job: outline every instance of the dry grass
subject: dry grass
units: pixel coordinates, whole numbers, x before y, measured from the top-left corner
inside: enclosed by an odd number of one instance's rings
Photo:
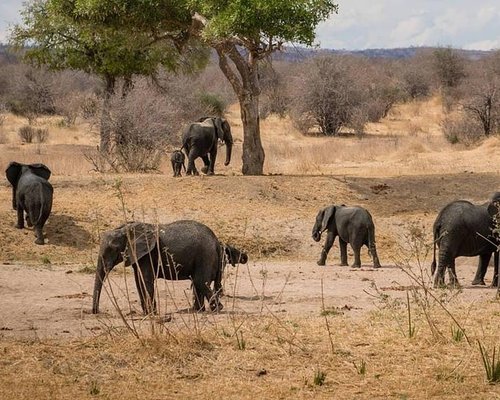
[[[404,333],[408,310],[400,295],[377,291],[350,293],[355,304],[374,303],[374,307],[352,314],[341,310],[346,297],[334,298],[336,289],[369,278],[352,275],[343,280],[336,267],[319,271],[313,268],[320,247],[309,239],[317,209],[333,203],[358,204],[369,208],[376,222],[378,251],[383,264],[388,265],[398,256],[408,222],[423,224],[427,237],[436,214],[443,204],[459,197],[479,202],[498,189],[500,140],[493,136],[471,149],[450,145],[443,138],[440,126],[442,105],[438,98],[429,101],[397,106],[383,122],[369,125],[366,137],[304,137],[295,130],[289,120],[271,117],[261,123],[268,177],[241,177],[241,147],[242,129],[237,108],[231,108],[229,115],[236,141],[231,166],[223,167],[223,148],[215,171],[223,176],[171,178],[169,163],[164,163],[159,174],[98,175],[92,172],[82,153],[96,146],[97,136],[86,124],[71,129],[59,127],[56,119],[41,120],[38,125],[50,129],[49,143],[41,145],[21,145],[16,131],[25,121],[9,115],[0,129],[6,143],[0,145],[0,164],[5,167],[10,160],[46,163],[53,171],[54,209],[45,229],[49,242],[45,247],[34,246],[31,232],[13,229],[15,216],[10,207],[10,189],[6,183],[0,185],[0,262],[12,263],[26,274],[42,268],[46,277],[65,274],[45,261],[75,269],[94,264],[100,231],[119,225],[125,218],[164,223],[187,217],[209,224],[221,239],[246,250],[252,259],[264,264],[278,258],[286,266],[278,271],[261,268],[253,277],[260,310],[249,312],[244,303],[233,307],[228,299],[223,315],[176,313],[173,323],[143,319],[134,314],[127,316],[139,326],[139,340],[129,333],[112,315],[104,314],[96,320],[85,314],[92,280],[88,276],[79,291],[85,305],[76,310],[64,307],[52,310],[54,314],[78,319],[83,327],[90,319],[92,327],[83,329],[81,336],[69,340],[54,336],[38,340],[35,328],[27,340],[0,323],[0,398],[252,398],[423,398],[471,399],[500,398],[500,386],[487,384],[476,340],[480,340],[489,350],[498,345],[498,305],[491,290],[479,300],[471,301],[471,288],[457,293],[435,291],[446,299],[446,307],[460,321],[472,343],[452,340],[453,323],[443,310],[434,306],[431,313],[444,338],[436,339],[419,304],[411,302],[415,336],[411,339]],[[304,299],[300,295],[323,275],[327,276],[326,284],[328,313],[321,315],[322,292]],[[284,285],[276,299],[261,301],[267,276],[278,275]],[[26,319],[51,300],[41,297],[19,318]],[[23,295],[2,281],[0,289],[8,297]],[[116,192],[116,181],[120,180],[126,204],[123,210]],[[389,267],[378,273],[398,287]],[[232,271],[226,287],[241,290]],[[298,259],[310,268],[306,275],[293,264]],[[302,312],[289,313],[282,310],[293,306]],[[248,275],[237,277],[249,286]],[[81,281],[69,274],[67,281]],[[307,312],[301,307],[301,301],[308,304]],[[50,278],[42,282],[49,287]]]

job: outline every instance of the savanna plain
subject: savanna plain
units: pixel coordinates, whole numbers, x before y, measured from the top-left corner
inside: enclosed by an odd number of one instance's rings
[[[500,399],[500,385],[488,384],[480,345],[491,360],[495,347],[499,353],[500,304],[494,288],[470,286],[477,264],[477,258],[458,258],[457,267],[461,289],[432,289],[429,267],[432,257],[432,224],[440,208],[456,198],[484,203],[491,193],[500,189],[500,139],[492,136],[470,147],[448,144],[441,130],[442,105],[439,97],[397,106],[379,123],[369,124],[363,137],[349,136],[331,138],[300,135],[288,120],[272,116],[262,121],[261,131],[266,155],[265,176],[241,176],[242,129],[237,106],[230,108],[228,116],[235,139],[232,164],[224,168],[222,147],[214,176],[173,178],[167,155],[159,172],[150,174],[103,174],[95,172],[85,156],[98,142],[97,132],[85,124],[63,129],[54,117],[37,122],[51,130],[46,144],[21,144],[16,134],[23,121],[9,114],[2,126],[5,139],[0,146],[0,162],[3,171],[10,161],[46,163],[52,170],[55,193],[52,213],[45,227],[47,245],[35,246],[32,230],[15,230],[15,213],[11,208],[11,189],[5,178],[0,185],[0,398],[63,399],[270,398]],[[91,315],[92,289],[100,234],[130,219],[164,223],[191,218],[209,225],[222,240],[248,252],[249,264],[225,268],[223,310],[219,313],[188,313],[191,299],[190,281],[158,281],[160,308],[159,316],[143,317],[130,268],[116,267],[104,288],[99,315]],[[373,213],[378,251],[383,268],[374,270],[365,247],[362,254],[362,269],[340,266],[338,245],[333,246],[325,267],[315,265],[323,245],[310,239],[317,210],[332,204],[361,205]],[[491,266],[485,282],[491,284]]]

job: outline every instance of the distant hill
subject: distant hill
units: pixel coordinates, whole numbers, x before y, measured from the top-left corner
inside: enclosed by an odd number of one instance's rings
[[[437,47],[410,47],[402,48],[380,49],[350,50],[340,49],[341,50],[329,49],[317,49],[298,47],[286,47],[285,51],[276,53],[273,55],[273,59],[287,61],[298,61],[319,55],[326,55],[330,54],[335,55],[356,55],[371,58],[378,58],[401,59],[413,57],[418,52],[435,50]],[[490,51],[472,50],[454,49],[466,58],[474,60],[479,59],[492,53]]]

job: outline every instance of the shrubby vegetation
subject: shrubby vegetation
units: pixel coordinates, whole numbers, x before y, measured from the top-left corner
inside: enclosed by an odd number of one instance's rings
[[[376,122],[387,116],[393,106],[398,103],[413,101],[438,94],[442,95],[445,114],[442,124],[444,135],[452,143],[474,144],[482,138],[500,133],[500,50],[472,59],[451,48],[417,50],[413,57],[401,59],[372,58],[356,55],[322,54],[301,59],[284,57],[271,63],[269,57],[260,62],[260,117],[265,118],[272,114],[290,118],[302,133],[334,136],[354,133],[362,135],[368,122]],[[113,170],[144,171],[158,168],[162,149],[179,148],[181,131],[187,124],[203,115],[223,115],[228,105],[236,101],[235,93],[212,57],[204,70],[188,74],[175,74],[162,68],[151,78],[135,76],[116,80],[114,93],[110,100],[110,129],[114,150],[107,163]],[[66,69],[55,72],[22,64],[18,58],[4,49],[0,56],[0,124],[7,111],[25,118],[28,126],[34,125],[41,115],[56,115],[62,117],[61,124],[71,126],[80,121],[90,121],[97,127],[102,117],[102,99],[104,87],[96,75]],[[35,131],[24,127],[19,134],[23,141],[30,141],[28,136]]]

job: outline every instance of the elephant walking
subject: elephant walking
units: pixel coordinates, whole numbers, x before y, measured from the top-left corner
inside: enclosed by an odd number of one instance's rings
[[[494,273],[492,286],[498,286],[498,250],[499,238],[493,236],[494,222],[494,216],[498,215],[500,198],[500,192],[495,192],[487,203],[476,205],[468,201],[460,200],[449,203],[439,213],[433,226],[434,248],[433,260],[430,272],[435,273],[434,286],[439,287],[444,286],[445,272],[447,268],[451,286],[459,286],[455,268],[455,259],[460,256],[472,257],[479,256],[479,261],[475,277],[472,282],[473,285],[485,285],[484,278],[493,252],[494,254]],[[439,248],[439,254],[436,272],[436,246]]]
[[[128,223],[105,233],[101,241],[94,286],[92,313],[99,313],[99,300],[103,283],[110,271],[123,260],[126,266],[132,265],[143,312],[147,314],[156,311],[155,286],[155,279],[160,278],[171,280],[191,280],[194,298],[194,309],[198,311],[205,311],[204,301],[207,300],[212,311],[220,311],[223,307],[219,300],[219,294],[211,289],[211,283],[215,282],[214,287],[220,288],[221,284],[223,257],[222,250],[219,240],[210,228],[198,222],[190,220],[181,220],[170,224],[158,225],[136,222]]]
[[[350,243],[353,250],[355,259],[352,267],[357,268],[361,268],[360,250],[363,245],[367,246],[372,257],[374,269],[381,266],[378,258],[375,241],[375,229],[371,214],[366,209],[357,206],[333,205],[319,211],[317,215],[315,224],[312,231],[313,240],[320,242],[323,231],[328,230],[326,241],[321,254],[320,258],[317,263],[319,265],[325,265],[327,256],[329,251],[333,245],[335,238],[339,235],[341,265],[348,265],[347,256],[347,243]]]
[[[171,163],[173,171],[173,176],[176,177],[180,177],[181,175],[181,171],[183,168],[185,172],[186,171],[185,162],[185,156],[182,150],[176,150],[172,152],[171,157]]]
[[[17,210],[17,221],[16,228],[20,229],[24,229],[24,214],[26,214],[26,222],[29,227],[33,226],[36,237],[35,244],[44,245],[43,228],[51,212],[53,197],[53,187],[48,181],[51,175],[50,169],[43,164],[23,164],[15,162],[11,162],[6,169],[6,176],[12,187],[12,205],[13,209]]]
[[[198,157],[202,158],[204,165],[201,171],[209,175],[214,175],[214,168],[217,155],[218,145],[219,140],[226,144],[226,159],[224,165],[230,164],[233,141],[230,125],[225,119],[218,117],[204,117],[190,125],[183,134],[182,141],[182,148],[186,152],[188,159],[187,175],[191,174],[195,175],[199,174],[195,165],[195,161]]]

